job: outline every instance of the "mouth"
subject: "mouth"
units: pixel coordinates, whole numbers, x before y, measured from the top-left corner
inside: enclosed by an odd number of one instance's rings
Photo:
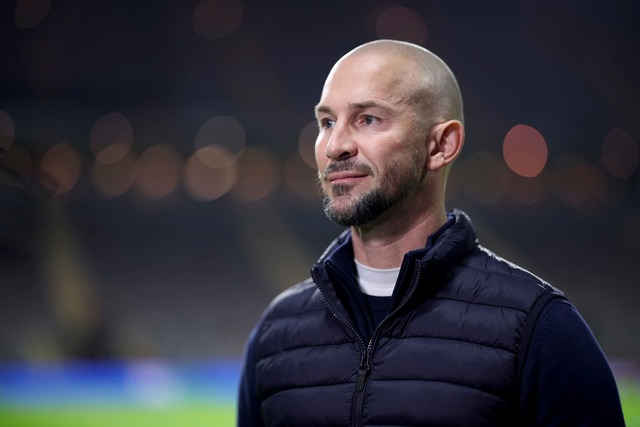
[[[339,172],[334,172],[326,175],[325,180],[334,185],[352,185],[356,183],[367,176],[367,174],[362,172],[354,171],[341,171]]]
[[[351,159],[347,161],[337,162],[331,162],[327,165],[322,174],[322,180],[335,188],[337,186],[345,188],[354,186],[369,176],[373,176],[373,171],[371,167],[364,163],[358,163]]]

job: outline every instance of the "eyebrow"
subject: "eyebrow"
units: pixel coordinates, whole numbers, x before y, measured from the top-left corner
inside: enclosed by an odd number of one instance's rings
[[[389,109],[382,104],[372,101],[365,101],[363,102],[353,102],[348,104],[348,110],[355,111],[361,110],[369,108],[380,108]],[[318,113],[334,114],[332,109],[328,106],[322,105],[320,104],[315,107],[315,114],[318,115]]]

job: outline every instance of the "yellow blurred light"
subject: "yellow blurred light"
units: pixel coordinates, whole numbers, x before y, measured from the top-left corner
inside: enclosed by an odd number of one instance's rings
[[[317,165],[315,157],[315,143],[318,133],[318,125],[316,121],[312,121],[303,128],[299,136],[298,147],[299,153],[304,162],[312,168],[317,170]]]
[[[195,32],[206,39],[218,39],[226,37],[232,34],[239,26],[242,20],[243,11],[242,6],[239,0],[202,0],[196,7],[193,14],[192,23]]]
[[[182,165],[182,159],[173,147],[168,144],[158,144],[149,148],[140,154],[136,163],[136,179],[134,185],[137,194],[148,200],[157,200],[165,197],[171,194],[179,185],[180,173]]]
[[[637,169],[640,155],[637,142],[630,134],[621,129],[615,128],[608,133],[605,137],[602,146],[602,157],[603,163],[608,172],[620,179],[629,179]]]
[[[237,163],[238,167],[238,178],[230,194],[236,199],[247,202],[252,202],[260,200],[271,194],[277,186],[279,178],[279,168],[275,156],[265,148],[259,147],[250,147],[245,150]]]
[[[10,151],[14,140],[15,134],[15,128],[14,123],[12,119],[9,114],[2,110],[0,113],[0,156],[4,152]]]
[[[120,196],[125,193],[130,189],[134,182],[136,174],[135,169],[135,160],[132,154],[130,153],[115,163],[105,164],[94,162],[91,168],[91,180],[96,190],[104,197],[110,199]]]
[[[305,199],[319,199],[319,194],[317,182],[317,171],[311,168],[303,161],[298,152],[293,152],[286,161],[284,171],[285,185],[288,190],[295,195]]]
[[[45,19],[49,12],[51,4],[51,0],[17,0],[14,12],[14,19],[17,27],[23,29],[27,29],[35,27]]]
[[[129,154],[132,145],[122,142],[116,142],[106,147],[95,157],[97,162],[101,163],[106,165],[115,163],[119,161]]]
[[[210,145],[199,149],[195,153],[201,162],[211,168],[222,168],[230,166],[238,160],[238,156],[230,152],[228,148],[218,145]]]
[[[115,112],[103,116],[93,125],[89,138],[90,148],[97,162],[104,164],[111,164],[117,162],[125,157],[131,149],[133,138],[133,132],[129,121],[123,114]]]
[[[209,201],[214,200],[224,195],[232,188],[236,181],[238,173],[238,168],[237,163],[232,162],[228,162],[228,166],[222,167],[211,167],[201,161],[200,157],[195,152],[187,160],[184,165],[182,173],[182,182],[184,189],[194,200],[201,201]]]
[[[420,14],[410,8],[402,6],[393,6],[380,11],[375,18],[375,28],[377,36],[382,39],[393,39],[411,42],[421,45],[425,44],[428,38],[428,32],[426,23]]]
[[[537,176],[543,169],[547,161],[548,155],[547,143],[541,133],[534,128],[523,124],[518,124],[511,129],[505,137],[503,144],[503,155],[506,162],[510,169],[517,174],[526,177],[532,178]]]
[[[59,143],[50,148],[43,157],[39,165],[39,170],[53,179],[57,182],[57,186],[54,195],[60,196],[69,192],[77,183],[81,175],[83,163],[79,152],[73,147],[67,143]]]

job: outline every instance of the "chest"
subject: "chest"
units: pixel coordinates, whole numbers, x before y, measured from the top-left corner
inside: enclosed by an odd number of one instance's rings
[[[266,326],[262,334],[264,343],[256,369],[256,384],[266,425],[290,426],[407,425],[504,425],[509,416],[512,405],[515,350],[514,332],[519,324],[518,316],[506,314],[501,309],[492,314],[461,305],[432,302],[390,320],[371,343],[363,343],[349,325],[339,321],[326,309],[295,319],[281,319]],[[511,327],[510,332],[503,321],[493,321],[492,316],[506,316]],[[367,373],[362,376],[363,366]]]

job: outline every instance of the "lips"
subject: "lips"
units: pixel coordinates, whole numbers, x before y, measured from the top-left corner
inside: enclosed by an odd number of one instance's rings
[[[356,171],[342,171],[338,172],[334,172],[327,175],[325,179],[333,184],[349,184],[354,182],[359,179],[367,176],[367,174],[362,172]]]
[[[322,177],[325,182],[329,182],[331,184],[351,185],[364,178],[373,174],[371,167],[363,163],[357,163],[348,159],[347,161],[341,162],[329,163],[323,172]]]

